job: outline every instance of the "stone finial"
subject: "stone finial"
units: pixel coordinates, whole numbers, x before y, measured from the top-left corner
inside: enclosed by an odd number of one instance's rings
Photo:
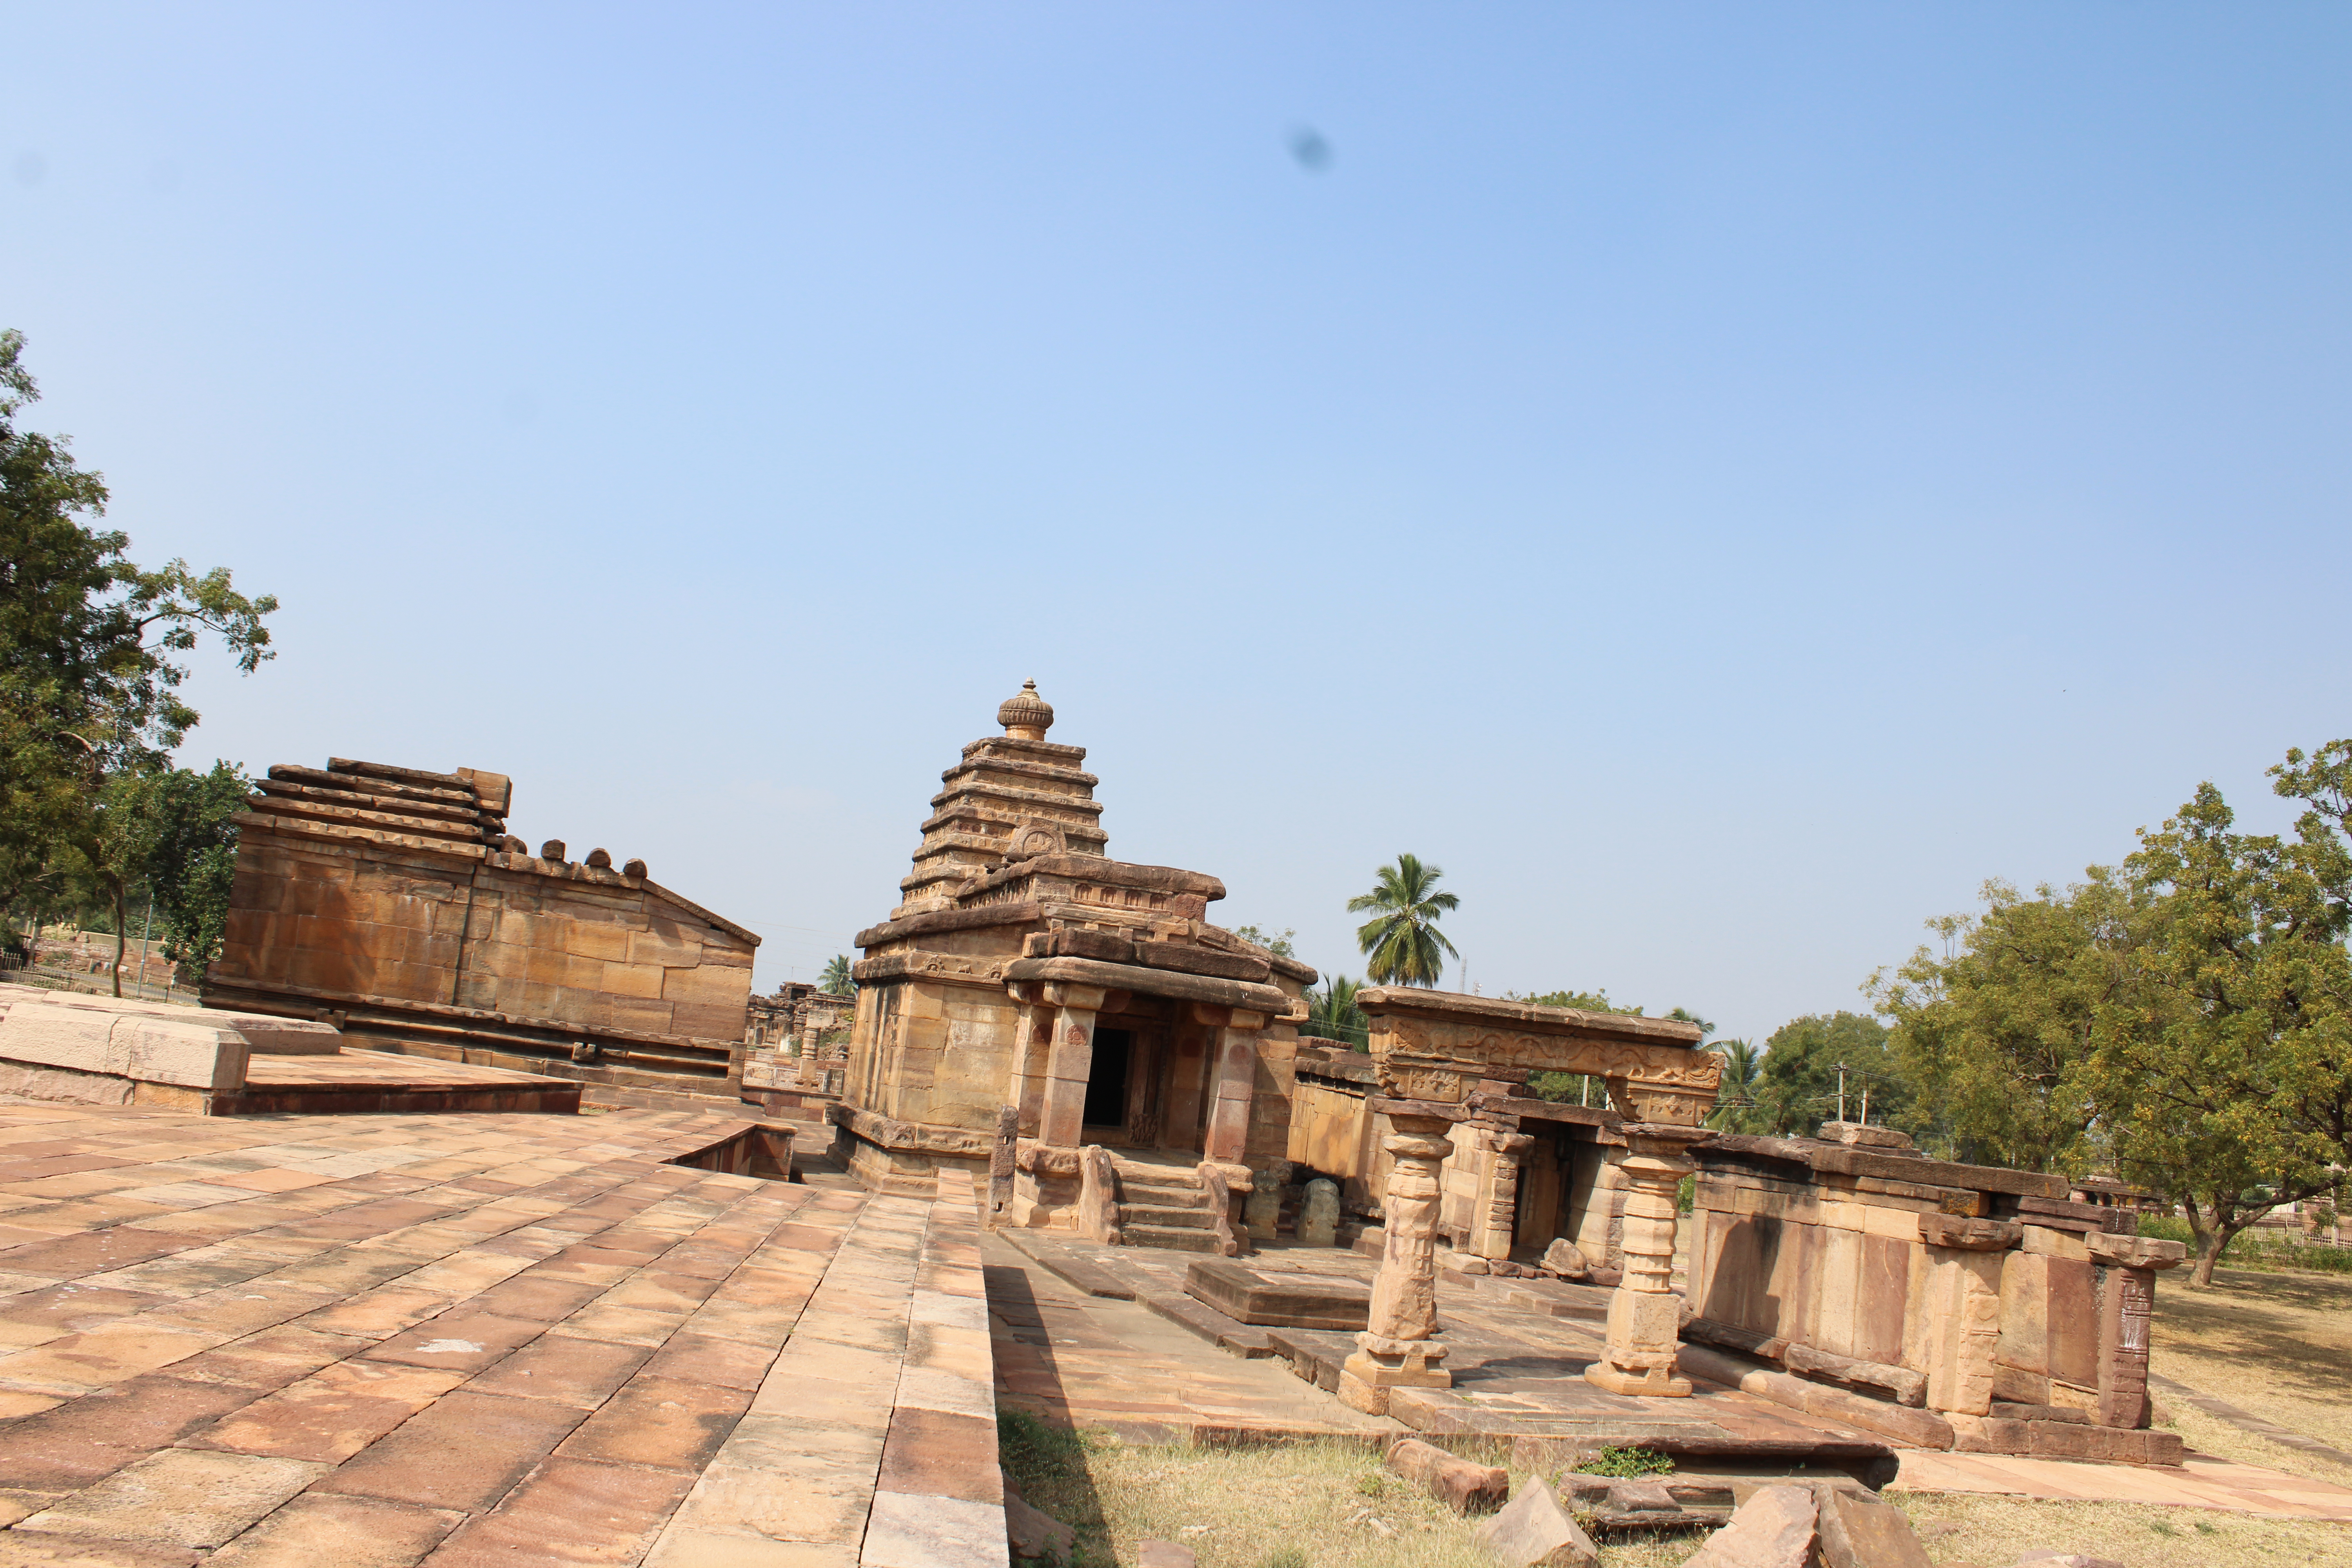
[[[641,858],[632,858],[624,864],[621,870],[625,876],[642,879],[648,875],[646,863]]]
[[[584,863],[592,868],[611,869],[613,865],[612,858],[607,850],[600,847],[591,849]]]
[[[1037,695],[1034,679],[1024,680],[1023,690],[999,706],[996,718],[1009,738],[1042,741],[1054,721],[1054,709]]]
[[[541,858],[560,862],[566,860],[566,846],[563,840],[556,839],[549,839],[542,844],[540,854]]]

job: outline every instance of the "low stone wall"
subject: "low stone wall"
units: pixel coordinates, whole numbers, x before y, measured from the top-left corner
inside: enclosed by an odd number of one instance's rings
[[[1898,1407],[1886,1415],[1912,1442],[1966,1449],[2175,1463],[2180,1444],[2173,1433],[2150,1431],[2146,1384],[2154,1273],[2180,1260],[2180,1246],[2132,1236],[2129,1213],[2069,1201],[2063,1177],[1927,1160],[1887,1139],[1876,1146],[1821,1140],[1722,1136],[1697,1147],[1684,1338],[1755,1358],[1733,1368],[1747,1387],[1754,1363]],[[1766,1378],[1750,1390],[1793,1404],[1812,1396]]]
[[[252,1055],[334,1055],[341,1047],[333,1028],[312,1022],[12,985],[0,985],[0,1089],[29,1098],[101,1105],[162,1104],[197,1109],[211,1095],[241,1089]]]

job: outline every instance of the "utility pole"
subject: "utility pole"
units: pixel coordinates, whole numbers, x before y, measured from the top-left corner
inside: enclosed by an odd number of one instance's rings
[[[1869,1082],[1865,1079],[1864,1084],[1861,1106],[1861,1123],[1866,1127],[1868,1123],[1870,1088]]]
[[[1842,1124],[1846,1119],[1846,1079],[1847,1065],[1842,1061],[1836,1064],[1838,1074],[1838,1120]]]

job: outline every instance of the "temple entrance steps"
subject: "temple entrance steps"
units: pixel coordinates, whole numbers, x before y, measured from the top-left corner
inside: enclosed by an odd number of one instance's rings
[[[1192,1168],[1121,1158],[1115,1153],[1111,1161],[1118,1184],[1118,1216],[1121,1237],[1125,1245],[1213,1254],[1220,1249],[1211,1202]]]

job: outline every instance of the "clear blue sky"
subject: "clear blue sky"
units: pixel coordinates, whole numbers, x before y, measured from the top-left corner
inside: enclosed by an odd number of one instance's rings
[[[1863,1005],[1856,985],[1994,875],[2029,883],[2116,858],[2207,776],[2268,824],[2263,769],[2286,748],[2346,734],[2352,13],[2340,5],[1567,5],[117,6],[15,5],[0,49],[0,323],[24,328],[47,397],[32,414],[107,476],[142,561],[183,555],[281,596],[277,661],[248,679],[203,661],[188,760],[319,763],[331,754],[515,775],[518,833],[647,858],[658,879],[765,932],[761,984],[814,970],[890,907],[939,773],[1030,676],[1099,774],[1112,854],[1222,875],[1224,921],[1295,927],[1310,963],[1357,971],[1343,900],[1399,849],[1439,862],[1464,905],[1448,924],[1482,990],[1590,987],[1759,1036],[1797,1013]]]

